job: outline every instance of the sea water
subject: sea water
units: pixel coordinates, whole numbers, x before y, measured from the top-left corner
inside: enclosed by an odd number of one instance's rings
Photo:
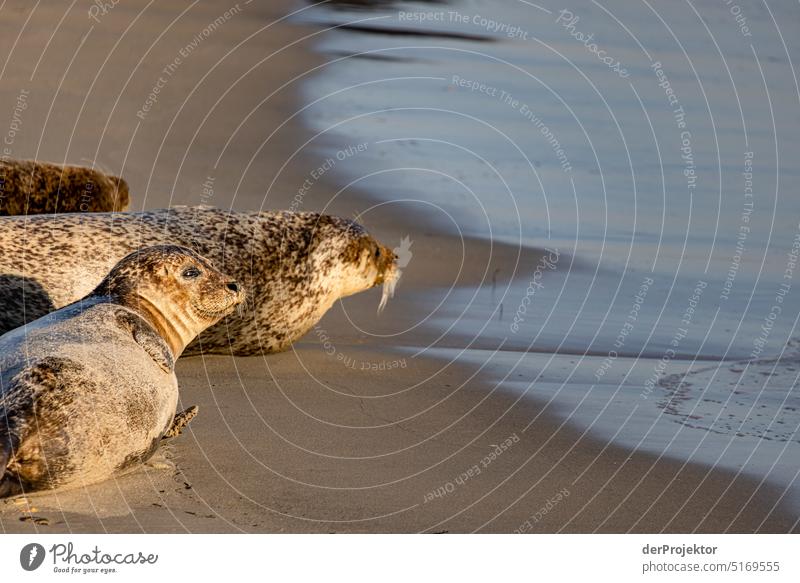
[[[481,286],[454,289],[440,306],[426,295],[417,299],[420,315],[434,314],[425,324],[447,332],[441,346],[425,347],[425,352],[443,359],[475,362],[496,382],[599,437],[635,449],[742,471],[789,486],[795,479],[800,459],[798,379],[800,360],[793,346],[800,310],[800,163],[800,94],[795,66],[799,56],[800,16],[796,3],[712,0],[672,2],[547,2],[468,0],[448,3],[334,3],[306,8],[296,18],[328,29],[316,43],[327,62],[304,84],[306,122],[320,134],[309,148],[364,144],[358,154],[333,169],[342,181],[401,211],[419,212],[454,233],[520,247],[522,260],[511,272],[491,269]]]

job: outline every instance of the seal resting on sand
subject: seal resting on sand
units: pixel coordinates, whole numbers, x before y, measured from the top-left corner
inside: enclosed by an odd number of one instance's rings
[[[92,293],[72,304],[0,337],[0,498],[49,489],[82,486],[102,481],[151,457],[163,436],[176,434],[197,409],[174,416],[179,392],[173,363],[196,335],[236,308],[244,296],[242,288],[193,251],[175,246],[157,246],[143,249],[122,259]]]
[[[7,218],[0,230],[0,334],[86,296],[120,258],[141,246],[170,243],[192,248],[242,284],[249,294],[242,309],[200,335],[187,349],[185,354],[220,353],[244,356],[284,350],[316,324],[337,299],[384,284],[384,304],[398,276],[395,254],[372,237],[361,225],[350,220],[311,212],[237,212],[205,207],[176,207],[166,210],[118,214],[105,213]]]
[[[129,204],[129,190],[126,181],[120,177],[109,175],[92,168],[28,160],[0,159],[0,216],[90,212],[115,212],[128,210]]]

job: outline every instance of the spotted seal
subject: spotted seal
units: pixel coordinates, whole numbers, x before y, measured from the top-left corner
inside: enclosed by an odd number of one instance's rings
[[[172,243],[192,248],[244,285],[249,297],[241,310],[200,335],[187,349],[185,354],[222,353],[242,356],[283,351],[315,325],[337,299],[384,283],[385,296],[390,293],[397,274],[394,255],[355,221],[311,212],[235,212],[202,206],[117,214],[106,213],[6,218],[0,230],[0,334],[72,302],[89,292],[118,259],[142,245]]]
[[[18,160],[3,158],[0,162],[0,216],[88,212],[114,212],[127,210],[129,206],[129,190],[126,181],[119,177],[106,174],[95,169],[81,166],[66,165],[30,160]]]
[[[196,335],[234,309],[245,296],[239,284],[220,273],[205,259],[187,248],[155,245],[124,257],[89,295],[76,302],[0,337],[0,498],[47,489],[81,486],[102,481],[150,457],[165,434],[174,434],[194,411],[174,417],[179,392],[173,363]]]

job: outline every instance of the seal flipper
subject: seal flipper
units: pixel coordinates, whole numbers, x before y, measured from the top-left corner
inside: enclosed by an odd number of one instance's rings
[[[4,475],[0,481],[0,499],[17,496],[25,492],[18,478],[8,475]]]
[[[141,346],[148,354],[166,373],[174,373],[175,359],[170,349],[164,341],[146,321],[136,314],[124,309],[117,310],[117,322],[120,327],[130,332],[135,342]]]
[[[3,440],[0,444],[0,498],[5,498],[15,496],[25,492],[19,479],[12,475],[6,473],[7,466],[12,456],[11,448],[7,441]]]
[[[182,434],[182,431],[197,414],[199,410],[198,406],[195,405],[188,408],[183,411],[176,414],[170,426],[164,434],[162,439],[167,439],[175,437]]]
[[[154,331],[148,327],[139,326],[133,330],[133,338],[164,371],[168,373],[173,373],[175,362],[172,353],[162,338]]]

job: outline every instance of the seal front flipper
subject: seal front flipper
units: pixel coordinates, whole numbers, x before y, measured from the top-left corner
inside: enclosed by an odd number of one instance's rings
[[[135,342],[140,345],[155,362],[167,373],[174,373],[175,360],[171,351],[162,338],[156,331],[139,316],[124,310],[117,311],[117,323],[124,329],[130,332]]]
[[[0,459],[0,498],[8,498],[22,494],[31,489],[28,481],[17,475],[14,469],[18,466],[15,453],[19,451],[22,434],[26,432],[24,422],[20,424],[20,418],[16,411],[0,406]],[[2,396],[9,402],[14,403],[21,413],[27,414],[33,411],[32,401],[25,399],[20,399],[10,391]]]
[[[10,475],[4,475],[0,480],[0,499],[4,498],[8,498],[24,494],[24,490],[20,482],[20,480]]]
[[[198,406],[195,405],[188,408],[183,411],[176,414],[170,426],[164,434],[162,439],[167,439],[175,437],[182,434],[182,431],[197,414],[199,410]]]
[[[11,448],[4,439],[0,446],[0,498],[12,497],[23,493],[23,489],[21,485],[20,480],[11,475],[6,473],[6,469],[11,457]]]
[[[175,362],[172,353],[163,340],[155,331],[148,327],[140,326],[133,331],[133,338],[166,373],[174,373]]]

